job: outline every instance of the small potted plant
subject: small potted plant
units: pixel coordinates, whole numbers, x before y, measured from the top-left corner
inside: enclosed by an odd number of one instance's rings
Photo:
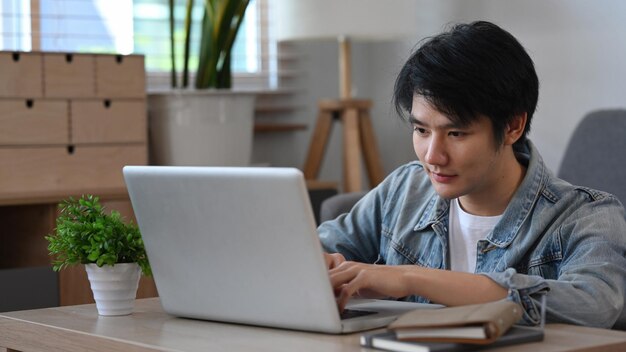
[[[53,270],[58,271],[70,265],[84,264],[86,269],[98,311],[100,315],[126,315],[132,312],[140,275],[151,276],[151,270],[138,227],[132,223],[125,223],[117,210],[106,214],[98,198],[92,195],[86,195],[78,199],[70,198],[59,203],[60,213],[56,220],[55,232],[45,237],[49,243],[48,250],[53,259]]]

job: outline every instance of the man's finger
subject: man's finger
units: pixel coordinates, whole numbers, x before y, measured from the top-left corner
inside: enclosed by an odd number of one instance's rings
[[[354,296],[355,293],[359,290],[363,280],[363,275],[357,275],[349,282],[343,285],[340,290],[339,295],[336,299],[340,312],[344,310],[350,298]]]

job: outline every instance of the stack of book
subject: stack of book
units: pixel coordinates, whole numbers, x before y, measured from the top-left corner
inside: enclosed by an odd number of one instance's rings
[[[368,333],[361,336],[361,345],[389,351],[403,352],[442,351],[472,351],[543,340],[543,329],[519,326],[512,326],[523,316],[521,307],[510,301],[503,300],[489,303],[445,308],[434,310],[418,310],[407,313],[397,319],[394,323],[390,324],[387,331]]]

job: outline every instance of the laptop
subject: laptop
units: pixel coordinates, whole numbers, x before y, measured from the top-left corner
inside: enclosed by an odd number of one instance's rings
[[[125,166],[123,171],[133,208],[145,245],[163,308],[168,313],[180,317],[328,333],[346,333],[382,327],[394,320],[398,315],[413,309],[439,307],[434,305],[382,300],[352,300],[347,307],[356,316],[341,319],[330,283],[303,175],[299,170],[292,168],[231,167]]]

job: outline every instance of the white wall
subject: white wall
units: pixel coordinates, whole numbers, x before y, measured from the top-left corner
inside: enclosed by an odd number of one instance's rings
[[[390,105],[394,80],[401,66],[418,41],[424,37],[438,33],[451,23],[462,21],[485,20],[492,21],[509,31],[520,40],[534,60],[540,81],[540,95],[538,109],[534,117],[530,137],[539,148],[550,169],[557,170],[570,136],[578,121],[589,111],[602,108],[626,107],[626,2],[618,0],[474,0],[470,1],[434,0],[418,0],[420,11],[414,16],[420,24],[418,33],[410,40],[387,43],[366,43],[358,42],[353,44],[353,79],[358,97],[373,99],[375,105],[372,115],[386,172],[413,158],[409,128],[400,123]],[[296,119],[309,122],[313,126],[318,98],[338,97],[337,78],[337,44],[329,40],[320,42],[299,42],[294,45],[302,55],[301,66],[303,74],[298,84],[304,89],[303,103],[307,108],[297,113]],[[341,177],[341,147],[339,129],[335,129],[330,148],[322,169],[321,179],[340,181]],[[270,153],[291,153],[290,161],[300,160],[292,166],[301,166],[311,130],[290,139],[295,145],[290,150],[280,147]]]
[[[539,148],[548,166],[556,171],[559,166],[570,136],[579,120],[589,111],[605,108],[626,107],[626,2],[618,0],[536,0],[514,1],[481,0],[460,2],[452,18],[468,21],[482,19],[493,21],[508,30],[520,40],[534,60],[540,81],[540,93],[538,109],[534,118],[530,137]]]

